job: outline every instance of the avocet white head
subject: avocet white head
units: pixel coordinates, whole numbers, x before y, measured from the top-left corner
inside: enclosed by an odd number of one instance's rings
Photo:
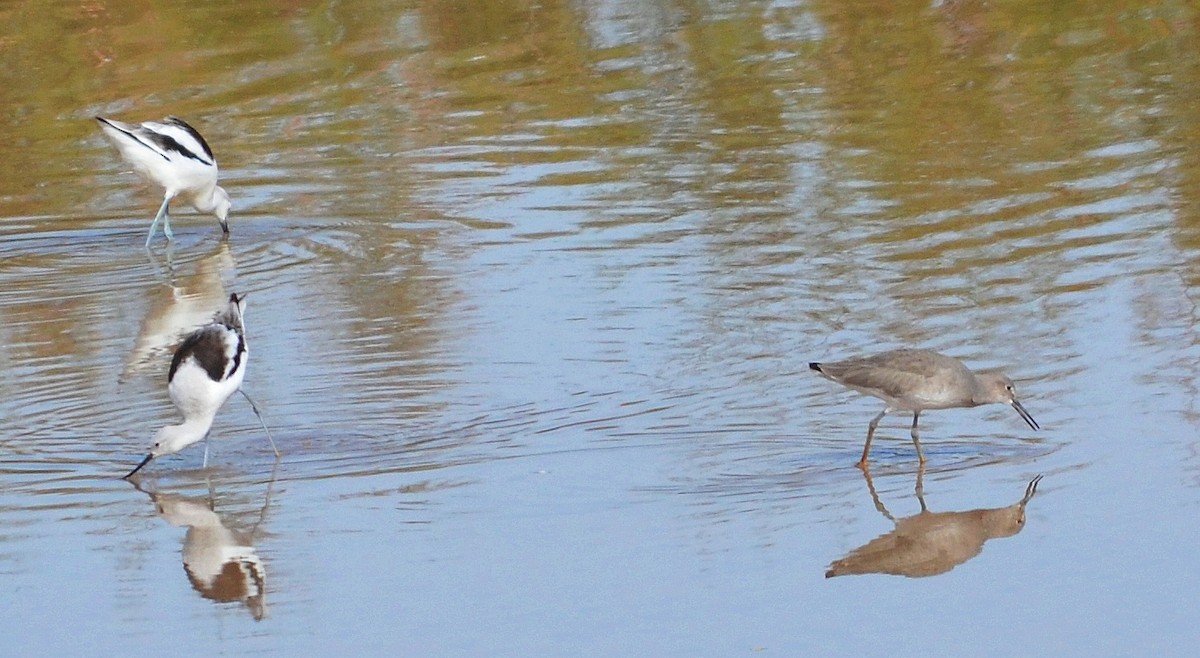
[[[213,214],[218,219],[225,234],[229,234],[227,218],[231,205],[227,192],[217,184],[218,168],[213,153],[200,133],[181,119],[171,116],[160,122],[146,122],[136,125],[96,116],[105,136],[118,148],[123,158],[141,177],[164,188],[164,200],[152,223],[145,246],[150,244],[159,221],[163,221],[163,232],[169,241],[174,239],[169,221],[169,203],[175,196],[184,196],[198,212]]]
[[[168,394],[185,421],[179,425],[169,425],[156,432],[149,454],[125,478],[131,477],[154,458],[175,453],[207,437],[216,413],[233,393],[240,390],[248,362],[248,353],[243,316],[246,296],[239,297],[236,293],[230,295],[227,307],[215,316],[212,322],[192,332],[175,351],[168,373]],[[279,453],[255,403],[244,392],[265,430],[277,457]],[[205,466],[208,452],[206,443]]]

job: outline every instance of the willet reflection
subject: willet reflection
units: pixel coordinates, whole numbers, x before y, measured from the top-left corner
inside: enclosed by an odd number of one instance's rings
[[[254,536],[265,517],[269,507],[274,478],[273,473],[258,518],[248,532],[231,529],[214,510],[215,493],[210,489],[208,498],[191,498],[175,494],[161,493],[143,490],[134,483],[135,487],[147,494],[155,505],[156,512],[173,527],[187,527],[182,554],[184,570],[192,587],[204,598],[221,603],[239,602],[245,605],[256,621],[266,616],[266,575],[264,566],[253,545]]]
[[[164,287],[155,288],[151,294],[150,308],[143,320],[134,348],[127,358],[121,378],[123,380],[134,373],[161,362],[163,356],[189,332],[207,323],[228,297],[223,279],[236,265],[227,241],[222,239],[212,251],[196,262],[194,273],[176,279],[173,266],[168,261],[168,271]],[[158,263],[151,254],[151,261],[158,270]]]
[[[918,514],[897,520],[889,513],[877,494],[868,471],[863,472],[875,506],[884,516],[895,523],[895,529],[871,541],[831,564],[825,574],[827,578],[838,576],[875,573],[913,577],[925,577],[945,573],[978,555],[988,539],[1016,535],[1024,526],[1026,505],[1035,493],[1042,476],[1038,475],[1029,482],[1021,499],[1010,506],[991,509],[977,509],[959,512],[929,512],[923,494],[923,468],[918,473],[916,493],[921,509]]]

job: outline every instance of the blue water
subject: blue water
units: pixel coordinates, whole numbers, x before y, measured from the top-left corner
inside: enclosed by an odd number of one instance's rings
[[[0,563],[9,602],[0,625],[12,655],[140,653],[326,655],[1192,655],[1198,490],[1195,181],[1191,9],[1127,9],[939,5],[891,8],[886,20],[837,5],[750,2],[703,6],[607,2],[591,5],[410,5],[312,10],[237,4],[184,13],[111,8],[30,16],[9,8],[5,43],[17,64],[5,120],[25,141],[0,147],[0,461]],[[921,511],[917,462],[902,413],[885,419],[872,452],[871,481],[853,466],[878,403],[820,379],[805,364],[905,345],[941,350],[978,367],[1005,367],[1043,431],[1033,432],[1006,406],[924,413],[922,498],[931,513],[1012,506],[1035,475],[1045,475],[1018,535],[989,538],[978,553],[937,576],[824,576],[828,565]],[[209,469],[198,446],[152,463],[136,487],[118,478],[143,456],[155,429],[176,420],[164,387],[172,346],[234,291],[247,293],[250,360],[244,387],[259,401],[284,456],[277,464],[248,404],[233,397],[215,422]],[[141,246],[160,192],[138,182],[91,124],[100,112],[131,121],[179,113],[207,135],[235,204],[227,243],[212,218],[177,209],[174,245]],[[68,55],[45,56],[48,33]]]

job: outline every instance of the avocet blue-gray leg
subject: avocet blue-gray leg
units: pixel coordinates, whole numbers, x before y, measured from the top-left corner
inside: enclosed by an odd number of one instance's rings
[[[170,241],[171,235],[169,224],[168,210],[171,196],[166,196],[155,217],[150,227],[146,242],[146,247],[150,246],[153,237],[160,220],[164,220],[164,233]]]
[[[276,446],[272,436],[264,420],[256,403],[243,389],[239,388],[239,391],[249,403],[260,422],[268,438],[277,459],[281,456]]]

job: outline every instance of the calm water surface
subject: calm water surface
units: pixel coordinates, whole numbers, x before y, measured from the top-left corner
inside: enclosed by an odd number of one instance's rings
[[[1193,655],[1200,643],[1195,624],[1200,467],[1197,320],[1200,240],[1199,13],[1173,3],[643,3],[212,3],[189,9],[122,3],[9,3],[0,8],[6,139],[0,156],[0,565],[7,601],[0,627],[11,655],[212,654],[361,655]],[[868,476],[853,467],[877,404],[809,373],[806,362],[904,345],[930,347],[1013,375],[1041,433],[1001,406],[929,413],[921,419],[928,469],[919,472],[903,415],[884,421]],[[209,318],[231,291],[247,292],[251,360],[244,388],[258,399],[284,455],[277,464],[247,403],[233,397],[215,422],[209,469],[199,446],[152,463],[136,486],[120,479],[176,414],[165,393],[165,373],[179,336]],[[227,242],[212,219],[177,207],[174,243],[141,247],[160,192],[136,180],[93,124],[96,113],[134,121],[176,113],[197,125],[214,147],[235,206]],[[888,572],[825,578],[831,564],[893,530],[898,546],[928,549],[863,569]],[[1038,473],[1038,493],[1019,505]]]

